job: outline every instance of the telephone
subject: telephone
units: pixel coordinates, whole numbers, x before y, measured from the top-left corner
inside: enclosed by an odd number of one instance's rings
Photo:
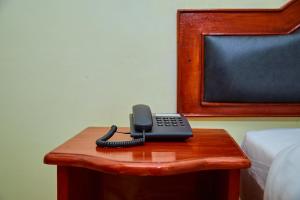
[[[97,146],[104,147],[121,147],[141,145],[145,144],[145,140],[184,140],[192,136],[192,130],[189,124],[187,119],[183,116],[179,114],[167,114],[151,113],[150,107],[142,104],[132,106],[132,114],[129,115],[130,121],[130,136],[134,139],[129,141],[108,141],[117,131],[117,126],[112,125],[110,130],[103,136],[96,141]]]

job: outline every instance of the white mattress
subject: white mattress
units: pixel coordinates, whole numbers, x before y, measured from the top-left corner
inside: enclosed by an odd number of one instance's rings
[[[300,159],[299,161],[300,153],[300,143],[296,144],[298,145],[293,145],[283,150],[279,153],[277,155],[273,161],[269,171],[265,187],[264,194],[264,200],[300,200],[300,176],[299,172],[300,168]]]
[[[273,129],[258,131],[251,131],[247,132],[242,144],[242,148],[245,152],[251,161],[251,167],[248,172],[256,181],[263,191],[264,190],[269,169],[275,156],[282,150],[292,145],[296,144],[300,142],[300,128],[295,128],[293,129]]]

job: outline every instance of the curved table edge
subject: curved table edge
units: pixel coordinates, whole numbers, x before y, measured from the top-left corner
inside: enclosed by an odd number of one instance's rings
[[[134,162],[118,161],[86,155],[75,154],[48,153],[44,158],[44,163],[47,164],[62,166],[80,167],[98,171],[105,173],[115,174],[143,176],[164,176],[171,175],[194,172],[205,170],[213,170],[244,169],[250,167],[251,163],[247,158],[227,157],[201,158],[170,162],[159,162],[155,163],[149,162]]]

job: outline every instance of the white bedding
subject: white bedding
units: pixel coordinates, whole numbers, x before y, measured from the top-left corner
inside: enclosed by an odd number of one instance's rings
[[[242,144],[242,148],[245,152],[251,161],[251,167],[248,172],[256,181],[263,191],[264,190],[269,169],[275,157],[279,152],[288,147],[295,144],[300,143],[300,128],[293,129],[273,129],[258,131],[251,131],[247,132],[244,140]]]
[[[300,168],[300,143],[296,144],[298,145],[293,145],[281,151],[275,158],[272,164],[268,174],[267,181],[265,187],[264,196],[264,200],[300,200],[300,172],[299,174]]]

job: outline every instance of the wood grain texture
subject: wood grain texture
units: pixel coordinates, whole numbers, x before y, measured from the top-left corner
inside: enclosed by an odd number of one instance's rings
[[[178,63],[177,96],[177,111],[187,116],[210,116],[208,117],[222,116],[300,116],[300,102],[295,104],[281,103],[277,104],[267,103],[224,103],[220,102],[208,103],[203,101],[204,77],[203,73],[204,69],[204,35],[271,35],[290,34],[300,26],[300,0],[295,0],[288,3],[280,9],[230,9],[226,10],[222,9],[216,10],[179,10],[177,14],[177,56]]]
[[[132,200],[136,199],[141,200],[197,200],[239,200],[239,170],[212,170],[188,173],[168,176],[134,176],[126,175],[108,174],[88,169],[78,167],[58,166],[59,172],[62,175],[58,177],[58,185],[60,185],[58,192],[58,200],[101,200]]]
[[[129,200],[133,199],[148,200],[156,199],[159,200],[183,200],[187,199],[192,200],[239,200],[239,185],[240,169],[250,167],[250,162],[232,138],[223,129],[193,129],[194,137],[184,142],[146,142],[145,146],[132,147],[126,148],[100,148],[95,146],[95,141],[106,132],[109,128],[104,128],[90,127],[80,133],[55,149],[46,155],[44,159],[44,163],[57,165],[57,200],[93,200],[97,199],[108,200],[115,200],[120,199]],[[111,139],[116,140],[130,139],[128,135],[117,134]],[[128,131],[128,128],[121,128],[120,131]]]
[[[96,146],[95,141],[106,132],[109,128],[100,128],[92,127],[86,129],[82,132],[49,153],[45,156],[44,161],[47,164],[52,164],[62,166],[82,167],[106,173],[127,175],[150,176],[161,176],[187,173],[206,170],[234,169],[249,168],[250,162],[233,139],[223,129],[193,129],[194,136],[185,142],[146,142],[144,146],[131,147],[127,148],[102,148]],[[118,140],[128,139],[129,135],[117,134],[111,139]],[[122,131],[128,131],[128,128],[121,128]]]

